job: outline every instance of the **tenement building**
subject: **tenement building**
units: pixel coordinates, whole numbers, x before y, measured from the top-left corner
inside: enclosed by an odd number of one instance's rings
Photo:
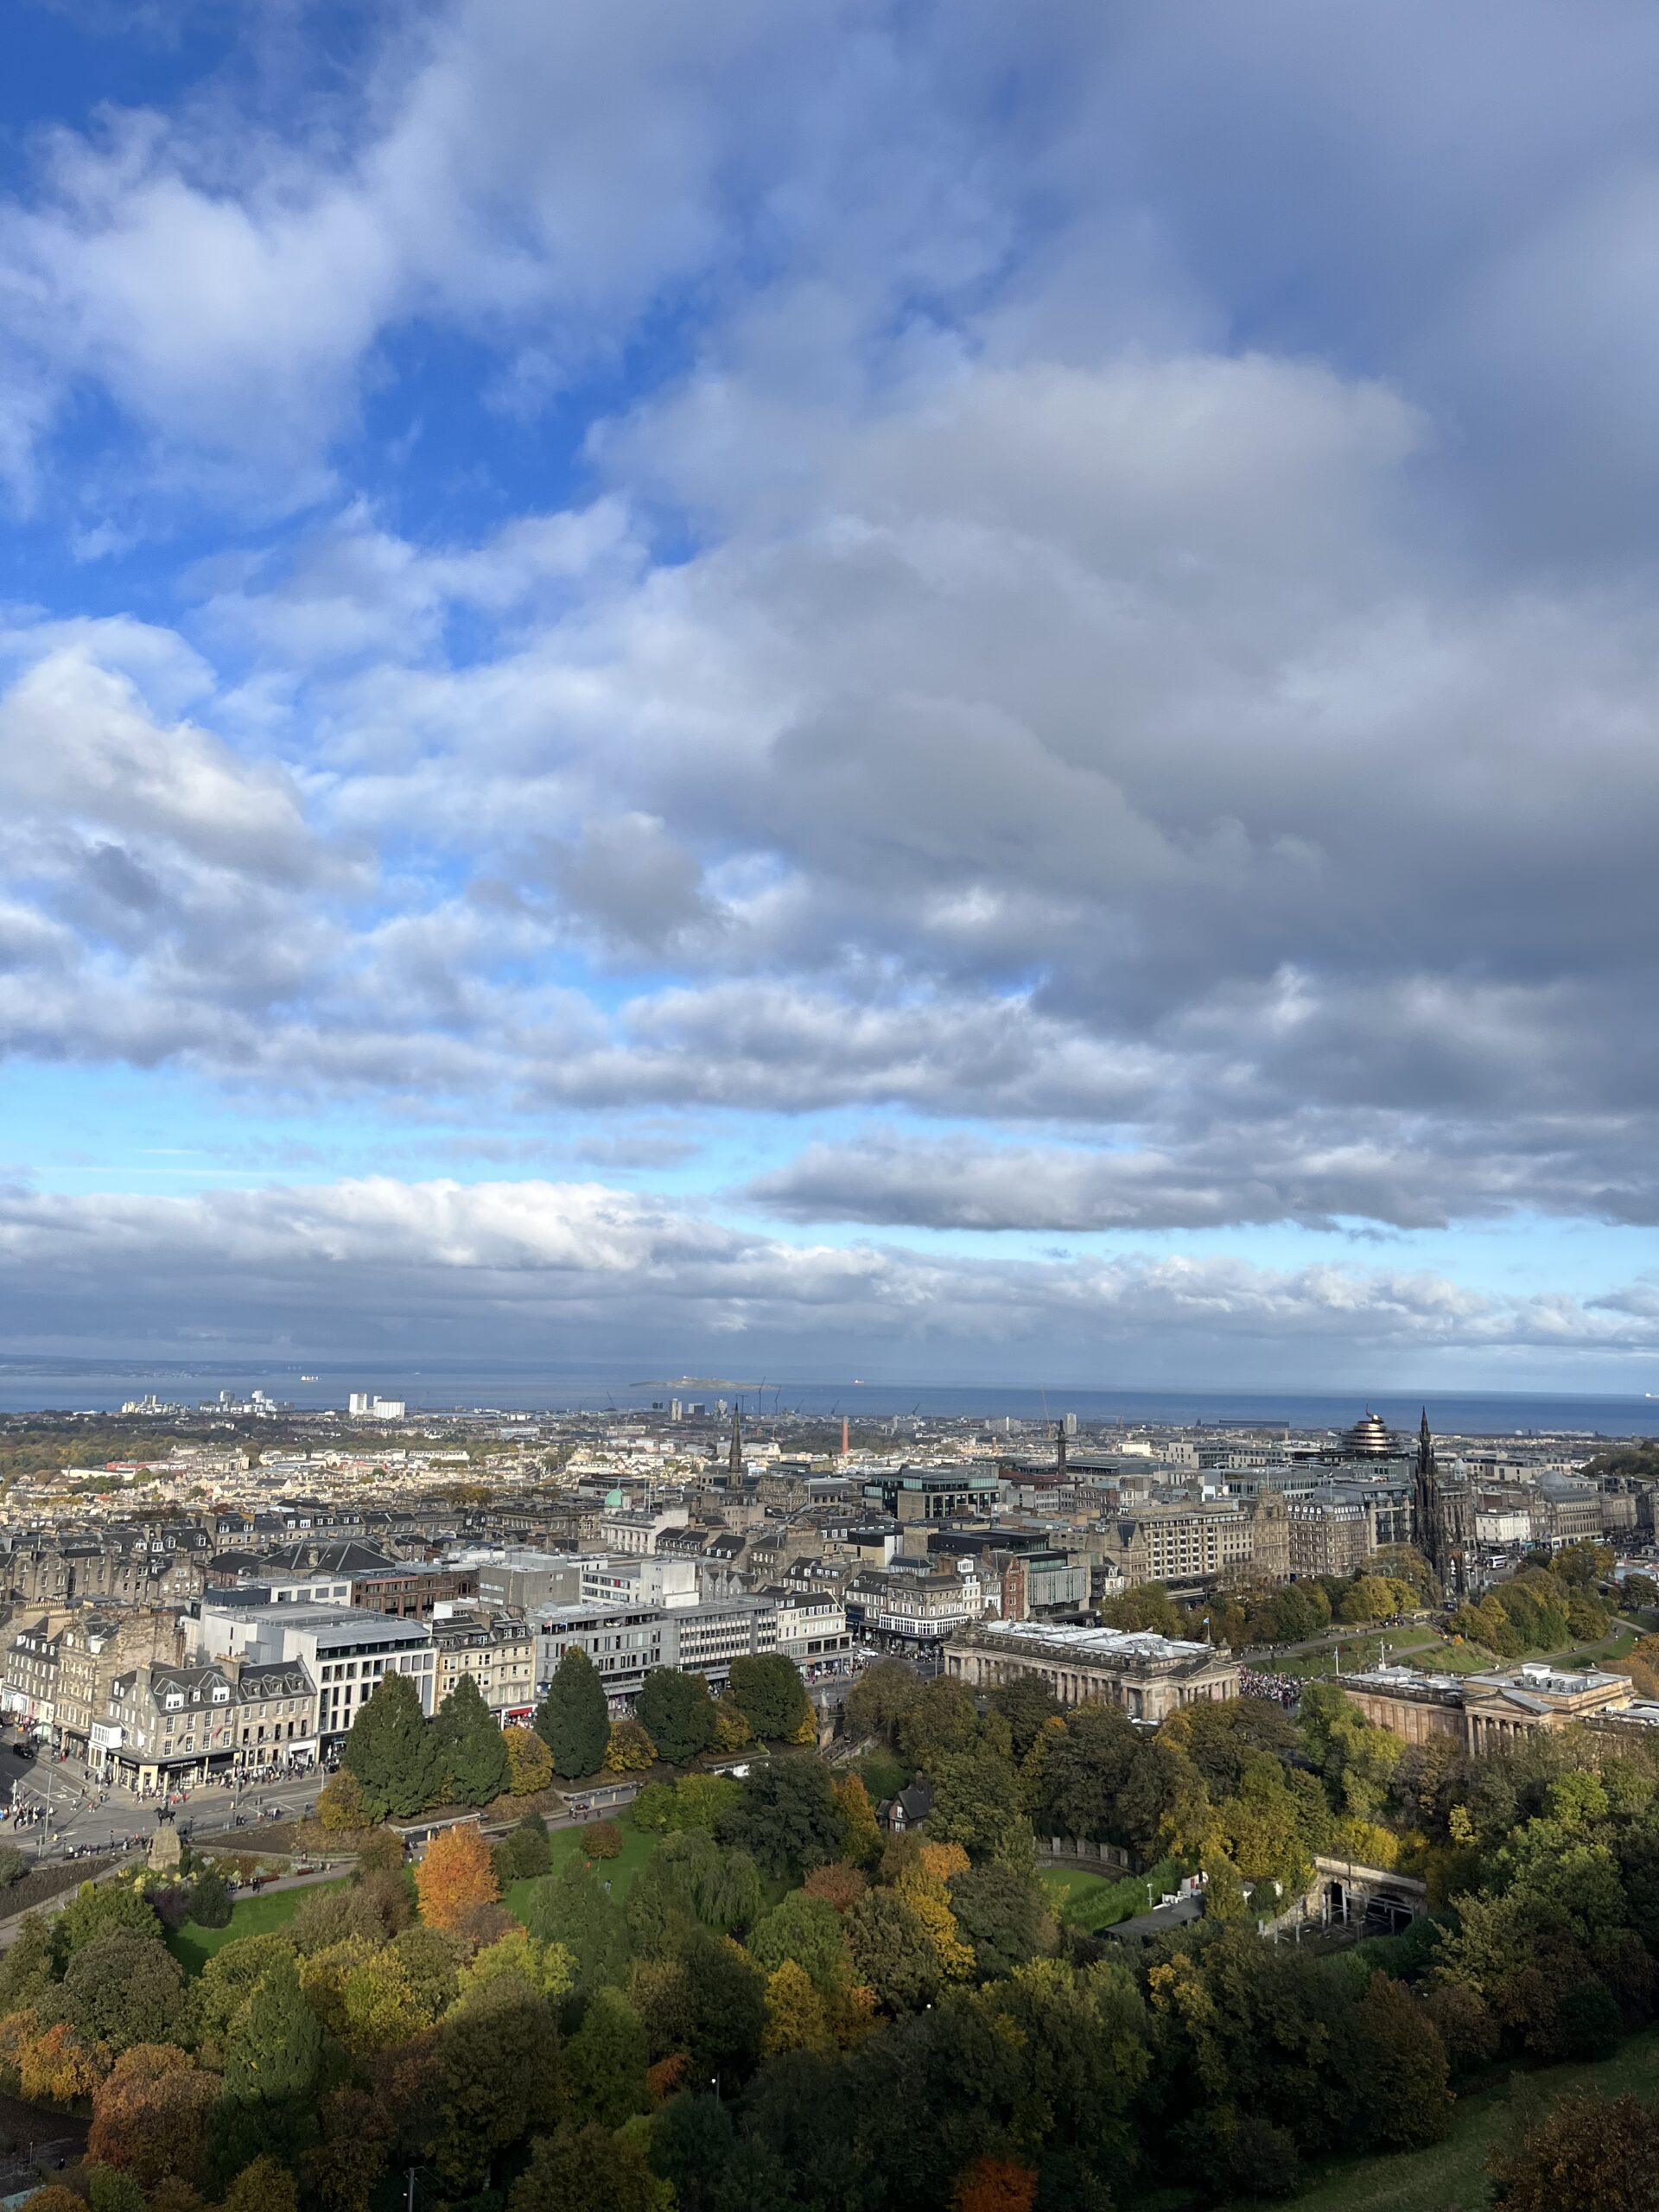
[[[1031,1675],[1045,1680],[1063,1707],[1094,1701],[1115,1704],[1134,1719],[1155,1723],[1187,1704],[1235,1698],[1239,1693],[1239,1665],[1226,1647],[1166,1637],[1154,1633],[1026,1621],[986,1623],[961,1630],[945,1645],[945,1673],[976,1690],[991,1688]]]

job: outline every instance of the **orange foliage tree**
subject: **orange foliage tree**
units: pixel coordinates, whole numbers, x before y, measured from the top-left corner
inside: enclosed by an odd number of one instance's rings
[[[92,2094],[110,2070],[111,2055],[107,2044],[90,2044],[61,2021],[48,2027],[40,2036],[23,2043],[16,2054],[21,2094],[27,2101],[64,2105]]]
[[[123,2052],[94,2094],[87,2153],[93,2161],[119,2167],[147,2190],[168,2174],[190,2182],[206,2177],[206,2121],[220,2092],[219,2075],[195,2066],[183,2052],[172,2045],[137,2044]]]
[[[1038,2178],[1035,2171],[1007,2160],[982,2157],[973,2161],[958,2175],[952,2195],[953,2212],[1031,2212]]]
[[[494,1902],[499,1894],[490,1848],[476,1823],[463,1823],[445,1830],[435,1838],[415,1870],[423,1919],[429,1924],[448,1930],[457,1930],[474,1908]]]

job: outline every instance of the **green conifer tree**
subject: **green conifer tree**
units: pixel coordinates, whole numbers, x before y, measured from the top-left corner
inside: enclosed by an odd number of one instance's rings
[[[437,1752],[413,1682],[402,1673],[387,1673],[357,1714],[342,1753],[343,1765],[358,1779],[375,1819],[410,1816],[434,1802],[440,1777]]]
[[[556,1772],[569,1779],[596,1774],[602,1764],[609,1741],[609,1713],[604,1686],[586,1652],[575,1643],[568,1648],[535,1714],[533,1726],[550,1747]]]
[[[433,1724],[433,1737],[442,1781],[442,1795],[453,1802],[474,1807],[486,1806],[506,1792],[511,1779],[509,1758],[504,1734],[490,1712],[473,1676],[467,1673],[443,1701]]]

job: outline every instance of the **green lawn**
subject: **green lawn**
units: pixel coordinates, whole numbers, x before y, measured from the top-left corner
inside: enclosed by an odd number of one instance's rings
[[[316,1884],[241,1898],[233,1907],[230,1923],[223,1929],[207,1929],[191,1924],[168,1933],[166,1939],[168,1949],[192,1976],[199,1974],[207,1960],[229,1942],[275,1931],[291,1920],[307,1898],[341,1885],[336,1882]]]
[[[611,1883],[613,1896],[625,1897],[632,1881],[659,1840],[656,1833],[637,1829],[625,1814],[617,1822],[624,1842],[621,1855],[613,1861],[594,1860],[595,1874]],[[582,1849],[580,1829],[568,1828],[551,1831],[549,1837],[552,1871],[556,1872]],[[531,1885],[527,1879],[510,1884],[503,1900],[508,1910],[522,1921]]]
[[[1612,2059],[1595,2063],[1561,2066],[1511,2076],[1510,2080],[1460,2101],[1452,2132],[1446,2142],[1422,2152],[1366,2158],[1332,2166],[1308,2190],[1289,2200],[1271,2200],[1277,2212],[1288,2203],[1294,2212],[1488,2212],[1491,2199],[1487,2158],[1494,2144],[1517,2139],[1561,2090],[1593,2085],[1610,2095],[1630,2090],[1649,2096],[1659,2091],[1659,2031],[1649,2031],[1628,2041]],[[1255,2200],[1227,2208],[1227,2212],[1270,2212],[1267,2201]]]
[[[1146,1874],[1111,1879],[1081,1870],[1057,1867],[1040,1868],[1039,1876],[1052,1910],[1063,1925],[1094,1933],[1155,1907],[1160,1897],[1177,1885],[1185,1869],[1175,1861],[1166,1860]]]

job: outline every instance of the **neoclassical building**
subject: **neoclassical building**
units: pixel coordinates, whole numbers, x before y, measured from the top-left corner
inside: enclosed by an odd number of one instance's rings
[[[975,1689],[988,1689],[1032,1675],[1045,1680],[1063,1707],[1094,1701],[1117,1705],[1133,1719],[1155,1723],[1188,1704],[1236,1697],[1239,1688],[1240,1667],[1226,1647],[1166,1637],[1150,1631],[1128,1631],[1039,1621],[993,1622],[967,1627],[951,1637],[944,1652],[945,1673]]]

